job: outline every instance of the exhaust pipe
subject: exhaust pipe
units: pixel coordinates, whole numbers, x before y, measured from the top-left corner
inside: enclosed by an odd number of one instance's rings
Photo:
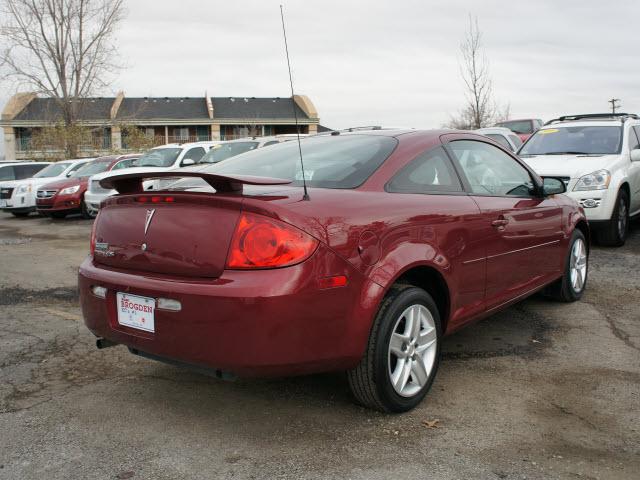
[[[104,338],[98,338],[96,341],[96,345],[98,349],[104,349],[110,347],[112,347],[118,345],[118,343],[109,340]]]

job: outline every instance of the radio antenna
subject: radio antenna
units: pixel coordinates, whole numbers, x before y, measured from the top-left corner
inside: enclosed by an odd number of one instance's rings
[[[302,179],[304,192],[303,196],[303,200],[308,200],[310,199],[308,194],[302,153],[300,135],[300,129],[298,124],[298,120],[295,100],[294,97],[294,90],[289,55],[283,10],[283,6],[280,4],[280,9],[282,25],[288,69],[291,93],[291,101],[295,122],[297,137],[300,161],[302,172]]]

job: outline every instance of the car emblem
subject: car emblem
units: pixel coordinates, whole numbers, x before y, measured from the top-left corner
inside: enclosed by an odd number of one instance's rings
[[[146,214],[146,218],[144,230],[145,236],[154,215],[155,211],[155,209],[151,209],[153,210],[147,210]]]

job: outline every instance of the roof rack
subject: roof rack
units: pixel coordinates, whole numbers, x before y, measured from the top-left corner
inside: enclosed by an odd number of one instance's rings
[[[634,114],[624,113],[597,113],[595,114],[585,114],[567,115],[559,117],[555,119],[549,120],[544,124],[547,125],[554,123],[566,121],[584,120],[595,119],[618,119],[624,122],[629,119],[640,119],[638,115]]]

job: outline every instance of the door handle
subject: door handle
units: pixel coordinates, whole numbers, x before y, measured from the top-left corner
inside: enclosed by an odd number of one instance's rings
[[[504,218],[499,218],[501,219],[497,219],[491,222],[491,225],[494,227],[501,228],[506,226],[509,222],[510,221]]]

